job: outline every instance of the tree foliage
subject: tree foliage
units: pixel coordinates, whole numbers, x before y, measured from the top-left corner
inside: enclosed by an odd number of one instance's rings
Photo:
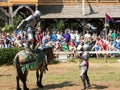
[[[65,26],[64,21],[65,20],[61,20],[56,24],[56,28],[63,31]]]
[[[14,26],[6,24],[5,25],[3,28],[0,29],[4,32],[10,32],[14,31]]]

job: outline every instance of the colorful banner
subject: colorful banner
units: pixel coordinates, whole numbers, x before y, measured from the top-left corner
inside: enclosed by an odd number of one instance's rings
[[[105,26],[109,26],[109,23],[110,21],[114,22],[114,20],[107,14],[105,14]]]

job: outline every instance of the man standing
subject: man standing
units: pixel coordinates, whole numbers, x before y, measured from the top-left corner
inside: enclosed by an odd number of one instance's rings
[[[69,29],[66,29],[64,35],[63,36],[65,39],[68,46],[68,42],[70,42],[71,36],[70,38]]]
[[[89,52],[90,46],[88,44],[84,44],[86,45],[83,45],[83,51],[80,57],[80,65],[81,71],[80,76],[82,81],[83,87],[81,90],[86,90],[86,88],[90,88],[91,87],[88,75],[87,75],[89,64]]]

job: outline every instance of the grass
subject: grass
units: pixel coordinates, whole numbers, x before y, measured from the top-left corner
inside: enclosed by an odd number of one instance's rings
[[[55,64],[52,64],[48,65],[48,69],[49,69],[46,73],[45,75],[44,73],[43,80],[44,90],[68,90],[66,89],[73,90],[80,90],[81,86],[81,80],[79,76],[80,71],[79,66],[79,60],[77,59],[73,60],[68,60],[68,62],[62,63],[55,61]],[[110,58],[106,59],[109,61],[106,63],[105,64],[104,58],[100,58],[98,59],[94,58],[90,58],[90,65],[88,73],[92,86],[93,89],[91,90],[119,90],[120,88],[120,71],[119,73],[120,68],[120,64],[117,60],[119,59],[117,58]],[[0,82],[1,80],[0,84],[1,90],[15,90],[16,83],[15,76],[15,70],[13,66],[1,66],[0,69]],[[32,90],[39,90],[36,86],[36,78],[35,71],[30,71],[28,75],[27,83],[28,87]]]

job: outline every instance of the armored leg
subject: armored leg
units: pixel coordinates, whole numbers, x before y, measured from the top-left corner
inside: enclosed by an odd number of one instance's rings
[[[81,90],[86,90],[86,86],[85,77],[86,69],[84,68],[82,68],[80,76],[82,81],[82,85],[83,85]]]
[[[82,86],[81,90],[86,90],[86,85],[85,78],[84,78],[81,76],[80,75],[82,82],[83,86]]]
[[[91,87],[88,75],[86,78],[87,86],[87,88],[90,88]]]
[[[88,75],[87,74],[88,68],[84,74],[85,76],[85,80],[87,84],[87,86],[85,87],[90,88],[91,87]]]

